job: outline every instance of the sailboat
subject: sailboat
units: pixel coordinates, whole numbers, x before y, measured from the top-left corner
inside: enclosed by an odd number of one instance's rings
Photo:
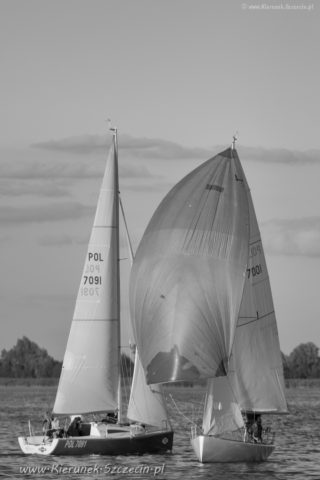
[[[281,354],[270,284],[260,233],[248,184],[236,150],[234,137],[231,147],[211,158],[187,175],[170,191],[157,208],[140,242],[133,265],[130,282],[130,302],[136,340],[148,385],[183,381],[196,382],[206,379],[207,388],[201,427],[194,422],[191,431],[191,443],[199,462],[257,462],[266,460],[275,448],[273,437],[256,438],[250,434],[249,426],[263,414],[281,414],[287,412]]]
[[[121,385],[120,364],[121,357],[120,340],[120,293],[119,238],[119,205],[123,211],[119,193],[117,129],[112,128],[113,139],[106,166],[78,293],[72,322],[53,410],[53,416],[71,416],[78,427],[66,432],[50,432],[52,434],[34,435],[31,427],[29,436],[23,436],[18,439],[22,451],[27,454],[62,455],[102,454],[107,455],[154,453],[165,452],[172,449],[173,436],[161,387],[156,385],[151,387],[146,384],[140,363],[138,349],[135,355],[135,366],[129,403],[127,417],[124,417]],[[104,419],[85,422],[82,415],[101,414],[105,415]],[[116,423],[110,423],[107,415],[118,418]]]

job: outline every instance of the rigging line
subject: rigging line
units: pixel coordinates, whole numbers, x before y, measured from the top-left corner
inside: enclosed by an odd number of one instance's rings
[[[128,243],[130,258],[131,265],[132,265],[134,257],[134,255],[131,240],[129,234],[128,228],[125,215],[123,206],[120,194],[119,195],[119,202],[121,210],[122,216],[124,223],[126,234],[127,241]]]
[[[194,425],[196,425],[196,423],[185,415],[179,408],[174,399],[172,395],[173,394],[169,394],[169,396],[172,402],[178,413],[182,416],[189,422]]]

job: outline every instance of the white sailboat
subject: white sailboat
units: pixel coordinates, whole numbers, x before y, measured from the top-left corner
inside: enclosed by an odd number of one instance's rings
[[[54,415],[80,417],[87,414],[117,412],[117,424],[111,424],[104,421],[81,422],[81,429],[68,434],[34,435],[19,438],[19,445],[25,454],[60,455],[106,454],[114,455],[153,452],[164,452],[172,449],[173,435],[160,386],[148,387],[142,374],[137,350],[130,400],[126,420],[124,416],[122,402],[120,366],[121,355],[120,342],[120,278],[119,255],[119,191],[117,130],[112,128],[113,139],[100,192],[93,226],[75,307],[74,315],[64,358],[62,370],[53,410]]]
[[[154,213],[138,248],[131,275],[130,299],[136,339],[148,384],[207,379],[207,391],[201,432],[194,425],[190,442],[200,462],[265,461],[274,449],[273,441],[249,436],[246,431],[244,415],[250,422],[263,414],[287,413],[280,347],[269,279],[261,239],[250,192],[235,146],[235,138],[232,146],[201,165],[180,181],[167,195]]]

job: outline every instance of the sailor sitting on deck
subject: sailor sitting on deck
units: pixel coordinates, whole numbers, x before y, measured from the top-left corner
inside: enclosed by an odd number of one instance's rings
[[[113,424],[117,423],[118,418],[118,414],[116,410],[115,412],[108,412],[105,418],[102,419],[102,422],[105,423],[109,423]]]
[[[42,430],[44,435],[47,435],[47,432],[51,429],[52,421],[53,418],[51,417],[50,416],[48,412],[47,411],[44,415],[44,418],[42,424]]]
[[[67,436],[80,436],[81,434],[81,416],[74,416],[76,417],[71,417],[71,422],[68,428],[67,432]]]
[[[262,429],[261,416],[259,413],[256,417],[255,421],[252,426],[252,432],[253,430],[252,436],[255,443],[262,443]]]

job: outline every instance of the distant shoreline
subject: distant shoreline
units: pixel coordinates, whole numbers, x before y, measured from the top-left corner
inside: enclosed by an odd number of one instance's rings
[[[0,386],[42,386],[47,387],[51,386],[58,387],[59,378],[50,377],[38,378],[34,378],[32,377],[28,378],[18,377],[20,378],[6,377],[0,377]],[[320,388],[320,378],[308,378],[306,379],[285,379],[285,384],[286,388],[301,388],[305,387],[310,388]],[[180,385],[176,384],[174,385],[170,385],[170,388],[177,388],[186,387],[186,385]],[[192,388],[197,387],[197,384],[191,385],[187,388]]]
[[[18,377],[20,378],[6,377],[0,377],[0,386],[57,386],[59,381],[59,378],[49,377],[39,378],[35,378],[31,377],[29,378]]]

